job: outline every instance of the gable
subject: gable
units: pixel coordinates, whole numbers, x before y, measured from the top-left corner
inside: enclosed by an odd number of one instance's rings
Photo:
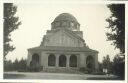
[[[61,29],[59,30],[54,33],[50,35],[46,35],[47,37],[46,39],[45,37],[44,43],[45,41],[44,45],[47,46],[60,46],[73,47],[83,47],[84,46],[84,42],[82,41],[81,40],[81,39],[76,36],[73,35],[75,34],[72,34],[67,31],[63,29]]]

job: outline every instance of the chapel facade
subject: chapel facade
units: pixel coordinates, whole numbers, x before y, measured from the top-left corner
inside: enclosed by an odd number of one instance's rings
[[[42,70],[55,69],[62,69],[60,68],[67,69],[73,69],[71,68],[78,69],[84,67],[84,68],[97,69],[98,69],[98,51],[90,49],[86,44],[83,38],[83,33],[84,32],[80,31],[80,25],[77,20],[74,16],[68,13],[63,13],[59,15],[58,15],[55,19],[51,24],[51,30],[47,30],[46,35],[44,35],[44,36],[40,45],[40,46],[28,49],[28,53],[27,66],[32,67],[33,65],[42,67]]]

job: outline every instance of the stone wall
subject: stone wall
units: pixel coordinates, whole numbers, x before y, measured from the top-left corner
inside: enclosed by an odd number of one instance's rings
[[[46,35],[45,41],[44,39],[43,42],[44,40],[43,45],[46,46],[60,46],[73,47],[83,47],[84,46],[84,42],[78,39],[70,34],[69,34],[66,32],[62,30],[61,30],[56,33],[50,34],[50,33]]]

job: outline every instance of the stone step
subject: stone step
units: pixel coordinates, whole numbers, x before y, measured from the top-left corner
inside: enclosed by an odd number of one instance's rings
[[[70,69],[64,68],[45,68],[40,72],[49,72],[53,73],[51,72],[56,73],[77,73],[75,74],[82,73],[77,70],[79,69],[74,68],[68,68]]]

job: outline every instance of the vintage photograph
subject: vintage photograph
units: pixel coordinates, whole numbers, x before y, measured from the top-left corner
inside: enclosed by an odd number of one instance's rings
[[[39,83],[37,82],[0,82],[3,83]]]
[[[3,3],[4,12],[3,16],[4,24],[4,54],[4,79],[37,79],[70,80],[125,80],[125,4],[96,4],[74,3]]]

